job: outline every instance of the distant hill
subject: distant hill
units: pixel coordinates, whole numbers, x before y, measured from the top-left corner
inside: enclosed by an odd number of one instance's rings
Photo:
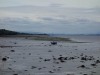
[[[21,34],[17,32],[4,29],[0,29],[0,35],[14,35]]]
[[[0,29],[0,35],[46,35],[48,34],[44,34],[40,33],[42,34],[38,33],[37,34],[35,33],[36,34],[32,33],[34,34],[30,33],[19,32],[8,30],[4,29]]]

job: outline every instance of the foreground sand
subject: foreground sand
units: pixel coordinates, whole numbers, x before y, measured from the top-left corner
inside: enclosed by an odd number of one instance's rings
[[[50,41],[39,41],[31,40],[23,38],[13,37],[0,37],[0,75],[100,75],[100,41],[95,41],[87,43],[76,43],[58,42],[58,44],[56,45],[52,45],[51,46]],[[5,58],[8,60],[3,60],[3,58]]]

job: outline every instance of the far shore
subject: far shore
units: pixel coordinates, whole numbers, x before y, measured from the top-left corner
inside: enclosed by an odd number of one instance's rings
[[[1,35],[0,37],[4,37],[7,38],[5,37],[9,38],[13,37],[11,38],[23,38],[31,40],[45,41],[55,41],[62,42],[75,43],[88,43],[90,42],[85,42],[73,40],[71,38],[67,37],[54,36],[44,35],[43,34],[37,35],[39,34],[35,35],[36,34],[32,35]]]

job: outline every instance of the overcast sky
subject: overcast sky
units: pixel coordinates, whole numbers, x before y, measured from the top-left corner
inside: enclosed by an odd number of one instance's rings
[[[0,0],[0,6],[13,6],[26,5],[40,5],[38,6],[44,5],[42,6],[47,5],[45,6],[52,4],[50,5],[55,4],[60,4],[67,7],[80,7],[81,9],[81,7],[85,8],[83,7],[87,8],[91,8],[94,7],[92,8],[96,7],[100,7],[100,0]]]
[[[100,35],[100,0],[0,0],[0,27],[1,29],[4,28],[6,29],[19,31],[26,32],[34,32],[51,33],[70,34],[90,34],[95,34],[99,33]]]

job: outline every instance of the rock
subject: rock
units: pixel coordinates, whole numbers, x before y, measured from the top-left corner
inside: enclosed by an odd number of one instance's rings
[[[23,71],[27,71],[29,70],[25,70]]]
[[[86,68],[86,66],[84,65],[82,65],[77,68]]]
[[[74,49],[77,50],[79,49]]]
[[[89,75],[87,74],[82,74],[85,75]]]
[[[85,65],[81,65],[80,67],[85,68]]]
[[[13,44],[18,44],[16,42]]]
[[[31,55],[31,53],[28,54]]]
[[[15,50],[11,50],[11,52],[15,52]]]
[[[85,60],[86,61],[87,60],[86,57],[81,57],[81,60]]]
[[[7,68],[10,70],[12,70],[12,68]]]
[[[96,60],[96,63],[100,63],[100,60]]]
[[[43,68],[38,68],[38,70],[41,70]]]
[[[65,57],[60,57],[57,59],[61,61],[59,62],[65,62]]]
[[[76,59],[74,57],[70,57],[69,60],[71,60]]]
[[[39,57],[39,59],[44,59],[41,57]]]
[[[81,60],[87,61],[90,60],[94,60],[94,57],[92,56],[83,56],[85,57],[81,57]]]
[[[19,75],[17,74],[12,74],[15,75]]]
[[[31,65],[31,69],[34,69],[38,67],[32,66]]]
[[[51,45],[57,45],[57,42],[53,41],[52,43],[51,41]]]
[[[53,71],[49,71],[49,73],[55,73]]]
[[[61,68],[63,67],[59,67],[57,68]]]
[[[55,62],[53,63],[59,64],[59,62]]]
[[[95,64],[91,64],[91,66],[98,66]]]
[[[44,61],[50,61],[52,59],[44,59]]]
[[[50,49],[48,52],[52,52]]]
[[[7,61],[7,58],[2,58],[2,61]]]

